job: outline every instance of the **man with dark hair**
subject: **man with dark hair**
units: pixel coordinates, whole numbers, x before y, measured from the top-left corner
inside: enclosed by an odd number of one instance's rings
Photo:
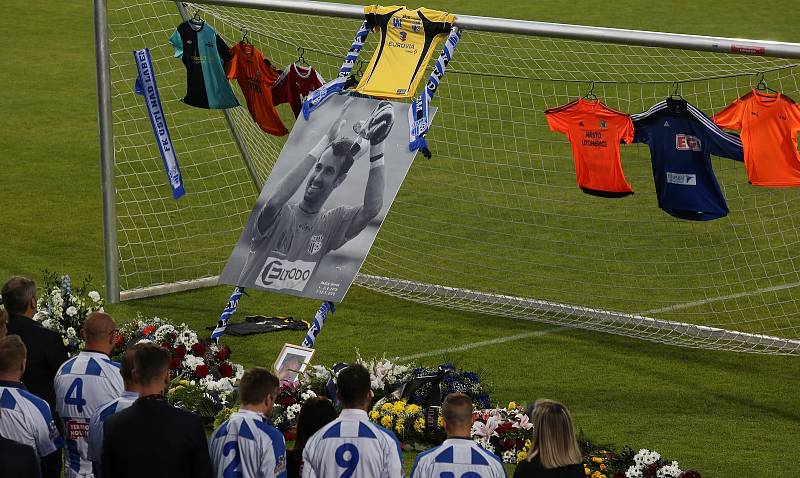
[[[392,432],[371,422],[367,415],[373,396],[370,386],[370,374],[364,366],[358,364],[342,369],[337,378],[337,397],[342,404],[343,409],[339,417],[316,432],[308,441],[303,452],[302,478],[339,478],[344,475],[354,478],[370,478],[375,477],[398,478],[403,476],[402,453],[399,442]]]
[[[356,140],[338,135],[345,122],[342,118],[352,99],[346,103],[326,134],[312,149],[275,187],[251,225],[249,252],[239,276],[238,285],[271,289],[288,289],[303,291],[317,265],[328,252],[338,249],[361,232],[382,210],[385,185],[384,170],[384,143],[393,125],[394,115],[391,103],[384,101],[378,105],[368,119],[354,125]],[[331,209],[323,209],[324,204],[333,191],[344,182],[351,167],[364,147],[369,144],[370,167],[362,204],[354,207],[340,205]],[[294,194],[305,184],[303,199],[298,203],[288,203]],[[290,277],[283,277],[281,271],[294,270]]]
[[[153,344],[144,344],[135,352],[133,378],[138,383],[140,396],[130,407],[109,417],[105,422],[101,459],[101,469],[103,477],[124,478],[210,478],[212,474],[206,439],[202,419],[193,413],[172,407],[166,400],[165,393],[170,381],[170,352]]]
[[[411,471],[411,478],[438,478],[442,476],[453,476],[457,477],[469,475],[475,478],[505,478],[505,473],[501,459],[477,445],[471,438],[471,430],[473,423],[473,406],[472,399],[464,393],[452,393],[446,397],[441,410],[447,439],[439,446],[420,453],[417,457]]]
[[[120,396],[124,387],[119,363],[112,361],[109,356],[114,347],[116,324],[111,316],[103,312],[93,312],[86,318],[81,333],[85,343],[84,350],[63,364],[56,375],[54,383],[57,397],[56,407],[66,430],[65,459],[65,478],[78,478],[92,475],[92,465],[88,457],[88,442],[89,422],[94,411],[102,405]]]
[[[15,334],[21,338],[27,349],[26,368],[22,381],[30,392],[46,401],[51,411],[55,414],[56,404],[54,386],[54,378],[59,368],[68,358],[67,350],[59,334],[45,328],[31,318],[37,313],[36,286],[33,281],[25,277],[15,275],[4,284],[1,293],[4,306],[9,315],[8,334]],[[42,462],[42,475],[46,478],[59,478],[61,474],[61,453],[60,449],[45,458]],[[63,432],[60,418],[56,414],[55,421],[59,431]]]
[[[0,338],[7,336],[8,315],[4,308],[0,307]]]
[[[26,368],[26,348],[19,336],[11,335],[0,339],[0,436],[18,443],[32,447],[38,456],[36,461],[44,465],[44,458],[53,455],[63,444],[49,407],[45,401],[26,390],[25,386],[20,380]],[[24,462],[13,461],[8,467],[20,467],[32,470],[30,464],[26,464],[25,455],[21,455],[15,458]],[[1,462],[3,476],[5,476],[7,463],[4,458]],[[32,468],[39,469],[39,464]]]
[[[214,468],[214,477],[221,478],[236,476],[242,478],[286,478],[286,456],[284,436],[281,432],[264,420],[271,415],[279,388],[279,379],[265,368],[256,367],[244,373],[239,385],[240,408],[213,433],[209,446]]]
[[[134,361],[137,350],[141,348],[143,344],[135,344],[127,349],[122,357],[120,371],[124,386],[124,390],[119,397],[98,407],[91,416],[89,427],[87,458],[92,462],[92,471],[95,478],[99,478],[101,474],[100,460],[102,455],[103,427],[108,417],[131,406],[139,396],[139,385],[133,377]]]

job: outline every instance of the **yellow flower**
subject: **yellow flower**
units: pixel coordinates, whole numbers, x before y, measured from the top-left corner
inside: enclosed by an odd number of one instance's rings
[[[594,456],[595,457],[591,457],[591,460],[596,463],[603,463],[604,461],[604,459],[603,458]]]
[[[380,415],[378,411],[373,410],[373,411],[370,412],[369,416],[372,421],[376,421],[379,417]]]
[[[443,428],[444,424],[443,417],[441,416],[439,416],[437,422],[437,423],[438,428]]]
[[[404,427],[403,423],[398,422],[395,428],[398,433],[402,434],[404,431]]]
[[[507,409],[509,410],[513,410],[517,408],[517,406],[516,402],[512,401],[508,403]]]
[[[524,450],[529,452],[532,447],[532,444],[530,439],[526,439],[524,446]]]
[[[180,380],[178,383],[181,385],[187,386],[191,384],[190,383],[188,380],[182,379],[184,380]]]
[[[414,423],[414,428],[417,432],[421,433],[424,431],[425,427],[425,422],[423,418],[418,418]]]
[[[406,407],[405,412],[410,415],[416,414],[420,412],[421,410],[419,406],[415,404],[411,404]]]
[[[585,476],[590,476],[590,470],[585,464],[584,466],[584,470]]]
[[[381,420],[381,425],[387,428],[391,428],[392,424],[392,417],[390,416],[384,416]]]
[[[393,409],[393,405],[390,403],[384,403],[381,408],[383,410],[388,411]]]
[[[604,464],[600,464],[600,469],[604,471],[605,469],[606,471],[607,466]]]
[[[517,453],[517,461],[518,463],[523,461],[526,459],[527,455],[528,454],[524,451],[521,451]]]
[[[394,405],[393,410],[395,414],[400,414],[404,412],[405,410],[406,405],[406,401],[400,400],[402,401],[396,401]]]

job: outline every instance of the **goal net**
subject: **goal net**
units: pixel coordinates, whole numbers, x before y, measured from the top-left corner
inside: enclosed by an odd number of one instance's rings
[[[457,309],[611,332],[675,345],[764,353],[800,355],[800,188],[767,189],[749,185],[742,163],[713,157],[713,167],[731,211],[728,217],[708,222],[681,221],[657,208],[649,151],[646,145],[622,145],[623,168],[636,193],[620,200],[587,196],[577,187],[571,150],[564,137],[548,130],[543,111],[585,95],[594,81],[594,93],[611,108],[630,113],[642,112],[671,94],[677,81],[682,96],[710,116],[756,85],[756,73],[763,72],[770,87],[800,100],[798,62],[791,60],[481,32],[466,30],[434,100],[439,109],[428,138],[434,159],[417,158],[356,281],[360,285],[405,299]],[[184,69],[167,40],[182,19],[176,4],[159,0],[108,0],[120,286],[124,298],[214,283],[241,231],[262,183],[267,178],[285,140],[262,133],[243,106],[229,110],[229,119],[221,111],[192,108],[180,102],[186,90]],[[252,42],[280,69],[295,61],[302,46],[306,58],[327,80],[334,77],[361,21],[357,20],[188,4],[187,14],[199,13],[232,47],[247,29]],[[132,93],[136,71],[132,51],[148,46],[187,193],[180,201],[172,200],[143,100]],[[370,35],[361,59],[369,59],[377,37]],[[279,107],[289,129],[295,120],[289,108]],[[238,86],[232,86],[244,106]]]

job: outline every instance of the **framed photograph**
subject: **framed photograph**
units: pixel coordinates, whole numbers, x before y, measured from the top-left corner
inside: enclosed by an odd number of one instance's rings
[[[286,343],[281,351],[274,365],[274,371],[280,380],[295,381],[300,373],[304,372],[305,368],[309,364],[314,353],[314,349],[308,348]]]
[[[261,290],[336,302],[342,300],[364,261],[414,159],[415,152],[409,151],[409,104],[370,99],[334,96],[313,113],[310,120],[298,119],[263,189],[220,277],[220,282]],[[436,111],[431,107],[431,120]]]

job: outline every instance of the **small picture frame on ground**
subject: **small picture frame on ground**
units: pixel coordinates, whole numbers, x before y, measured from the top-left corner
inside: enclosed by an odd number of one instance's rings
[[[277,376],[281,380],[296,381],[300,373],[304,372],[307,365],[309,364],[314,353],[314,349],[308,348],[286,343],[281,351],[274,365],[274,370]]]

